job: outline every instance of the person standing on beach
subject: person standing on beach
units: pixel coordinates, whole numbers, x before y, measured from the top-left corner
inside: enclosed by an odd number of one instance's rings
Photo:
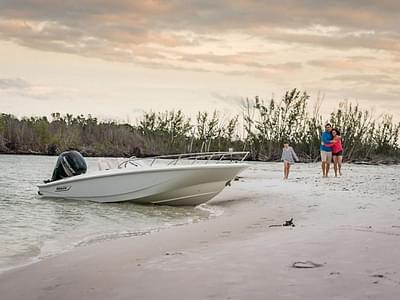
[[[332,136],[332,140],[329,144],[325,144],[325,146],[330,147],[331,147],[332,151],[332,155],[334,167],[335,177],[337,177],[338,171],[340,176],[342,175],[341,168],[343,156],[343,150],[342,141],[339,130],[335,128],[331,131]]]
[[[320,152],[321,154],[321,164],[323,176],[323,178],[329,177],[328,176],[330,165],[330,163],[332,159],[332,148],[324,145],[330,143],[332,139],[332,133],[331,135],[332,128],[331,124],[327,123],[325,126],[325,131],[322,133],[321,138]]]
[[[294,150],[289,144],[288,142],[285,142],[283,145],[281,160],[284,162],[284,179],[288,179],[290,169],[290,165],[294,164],[295,161],[299,161],[299,160]]]

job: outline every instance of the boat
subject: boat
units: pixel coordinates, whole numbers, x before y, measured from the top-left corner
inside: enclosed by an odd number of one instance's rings
[[[149,158],[143,158],[131,157],[123,161],[114,168],[86,173],[87,165],[82,155],[76,151],[69,151],[61,154],[58,159],[54,169],[52,179],[38,185],[38,193],[41,197],[74,200],[83,200],[99,202],[118,202],[131,201],[144,204],[157,204],[183,206],[195,206],[210,200],[222,191],[242,171],[249,166],[244,161],[249,152],[215,152],[193,153],[160,156]]]

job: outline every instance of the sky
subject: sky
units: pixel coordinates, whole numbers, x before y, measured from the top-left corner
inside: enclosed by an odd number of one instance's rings
[[[53,112],[93,115],[106,120],[133,121],[147,111],[183,110],[186,115],[194,115],[199,111],[211,111],[215,109],[227,116],[241,113],[243,100],[247,98],[280,99],[286,91],[295,87],[310,94],[310,108],[317,100],[322,101],[321,112],[326,114],[338,107],[338,103],[348,100],[374,112],[378,117],[382,112],[400,116],[400,2],[396,0],[349,0],[345,1],[295,0],[266,1],[246,0],[229,1],[205,0],[168,1],[98,0],[0,0],[0,112],[13,114],[19,117],[49,115]]]

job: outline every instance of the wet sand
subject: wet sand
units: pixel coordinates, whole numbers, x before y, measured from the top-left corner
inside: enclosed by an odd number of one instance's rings
[[[319,164],[297,164],[292,168],[289,181],[282,181],[281,164],[258,164],[243,173],[242,178],[211,202],[224,208],[225,213],[221,216],[202,222],[167,229],[144,236],[104,242],[80,248],[0,275],[0,299],[254,299],[397,299],[400,292],[400,186],[398,167],[362,166],[344,166],[344,177],[321,179]],[[295,226],[277,226],[292,218]]]

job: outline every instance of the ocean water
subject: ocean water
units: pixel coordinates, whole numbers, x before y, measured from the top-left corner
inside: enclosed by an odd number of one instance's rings
[[[0,272],[21,265],[25,264],[92,243],[97,243],[105,240],[130,237],[141,235],[169,227],[200,221],[221,213],[219,208],[209,206],[191,207],[176,207],[145,205],[139,205],[127,202],[110,204],[81,201],[57,200],[42,199],[37,194],[37,189],[36,185],[51,177],[57,157],[21,155],[0,155]],[[97,168],[98,158],[87,158],[88,172]]]

